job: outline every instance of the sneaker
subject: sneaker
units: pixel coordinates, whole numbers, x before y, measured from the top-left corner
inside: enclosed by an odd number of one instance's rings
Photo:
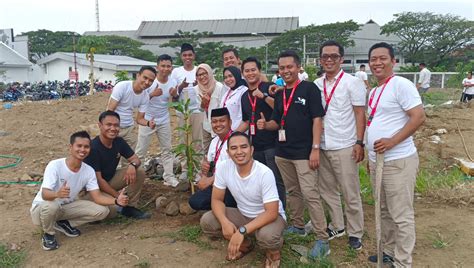
[[[303,237],[307,235],[305,228],[300,228],[293,226],[289,226],[284,232],[284,234],[295,234]]]
[[[350,247],[353,249],[357,250],[361,250],[362,248],[362,246],[361,239],[356,237],[350,236],[349,237],[349,242],[348,242]]]
[[[166,186],[170,186],[174,188],[179,184],[179,181],[177,179],[173,178],[167,178],[169,179],[165,179],[163,183]]]
[[[335,238],[340,237],[344,235],[345,235],[345,229],[340,230],[336,231],[329,228],[327,228],[327,232],[329,237],[328,240],[331,240]]]
[[[71,226],[68,220],[59,220],[61,221],[57,221],[54,226],[54,229],[61,232],[67,236],[70,237],[77,237],[81,235],[81,234],[80,230]]]
[[[321,240],[317,240],[314,245],[309,254],[310,254],[309,257],[313,259],[320,259],[325,257],[329,255],[330,254],[330,250],[328,241]]]
[[[60,247],[56,240],[55,235],[52,235],[45,233],[42,236],[42,246],[44,250],[54,250]]]
[[[130,206],[126,206],[125,208],[124,206],[121,212],[121,213],[123,216],[132,218],[137,219],[147,219],[151,218],[151,214],[146,212],[142,212],[142,211],[134,207]]]
[[[187,175],[187,171],[183,171],[180,175],[178,179],[180,181],[186,181],[188,180]]]
[[[307,222],[304,229],[305,229],[306,233],[308,234],[313,233],[313,228],[311,220]]]
[[[394,260],[392,256],[389,255],[384,252],[383,253],[383,263],[386,264],[393,264]],[[378,259],[377,255],[373,255],[368,257],[368,260],[373,263],[377,263]]]

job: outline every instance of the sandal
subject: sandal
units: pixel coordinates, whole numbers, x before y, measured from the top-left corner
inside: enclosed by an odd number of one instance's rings
[[[255,246],[252,241],[253,240],[247,239],[245,239],[239,249],[239,253],[237,257],[236,258],[232,260],[227,254],[225,258],[228,261],[234,261],[238,260],[242,258],[253,250]]]
[[[279,253],[274,255],[276,256],[269,256],[269,254],[266,254],[265,263],[265,268],[276,268],[280,267],[280,252],[277,252]]]

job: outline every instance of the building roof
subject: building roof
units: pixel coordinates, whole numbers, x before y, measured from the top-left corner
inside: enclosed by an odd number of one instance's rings
[[[0,67],[28,67],[32,66],[32,63],[26,58],[8,46],[2,42],[0,42]]]
[[[370,19],[368,22],[362,25],[359,30],[355,32],[350,38],[354,40],[356,46],[347,48],[347,53],[356,54],[367,54],[370,47],[374,44],[380,42],[386,42],[390,44],[397,44],[402,40],[395,35],[389,35],[381,34],[381,27],[377,23]]]
[[[250,35],[251,33],[274,34],[279,34],[289,30],[293,30],[298,28],[299,21],[299,17],[282,17],[280,18],[257,18],[235,19],[203,20],[190,20],[168,21],[143,21],[136,33],[140,37],[168,37],[175,36],[179,29],[184,32],[191,32],[196,29],[199,32],[211,32],[215,35],[227,36],[232,35]]]
[[[84,32],[84,35],[103,36],[113,35],[129,37],[129,38],[138,40],[138,36],[136,36],[136,30],[125,30],[121,31],[88,31]]]
[[[155,65],[154,62],[147,61],[127,56],[111,55],[98,54],[94,54],[94,59],[95,63],[103,63],[115,65]],[[38,61],[38,64],[46,64],[57,59],[61,59],[69,61],[74,61],[74,53],[61,52],[57,52],[50,55]],[[76,60],[88,61],[85,53],[76,53]]]

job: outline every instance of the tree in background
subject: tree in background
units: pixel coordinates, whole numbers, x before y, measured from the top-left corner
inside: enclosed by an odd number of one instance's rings
[[[79,47],[81,52],[84,52],[88,54],[86,56],[90,63],[90,71],[89,75],[90,85],[90,89],[89,94],[93,94],[95,90],[94,84],[95,86],[94,69],[94,56],[96,52],[96,51],[101,49],[105,46],[107,42],[105,38],[101,37],[91,36],[82,36],[79,40],[78,45]]]
[[[32,31],[22,33],[21,35],[25,35],[28,36],[29,47],[30,55],[29,60],[36,63],[36,61],[47,56],[56,52],[73,52],[73,36],[79,37],[80,35],[74,32],[66,31],[59,31],[55,32],[43,29],[42,30]]]
[[[402,12],[404,13],[394,14],[395,19],[382,26],[382,34],[396,34],[401,40],[397,47],[405,57],[407,62],[411,62],[413,66],[417,62],[426,62],[428,66],[433,67],[442,64],[453,66],[460,59],[455,59],[453,54],[455,51],[462,50],[473,43],[474,35],[474,22],[449,14],[446,15],[434,14],[430,12]]]

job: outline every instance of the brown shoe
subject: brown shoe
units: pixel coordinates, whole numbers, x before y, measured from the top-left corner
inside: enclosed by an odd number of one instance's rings
[[[276,268],[280,267],[280,252],[279,250],[277,251],[267,251],[266,254],[265,264],[265,268]]]

